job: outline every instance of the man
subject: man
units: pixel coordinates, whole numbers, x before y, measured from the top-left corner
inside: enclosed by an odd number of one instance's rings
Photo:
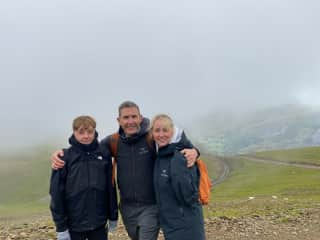
[[[153,173],[155,157],[155,148],[151,148],[147,138],[149,127],[149,120],[141,115],[138,105],[130,101],[125,101],[119,107],[119,117],[117,118],[119,125],[119,140],[117,148],[117,181],[120,193],[120,210],[124,224],[129,236],[133,240],[156,240],[159,232],[158,209],[156,203],[153,182]],[[198,150],[194,149],[184,149],[182,152],[188,160],[188,165],[192,166],[195,162],[198,155]],[[59,155],[61,151],[55,152],[52,158],[53,164],[53,168],[57,168],[61,167],[65,164],[59,160]],[[102,146],[107,147],[106,151],[110,151],[110,147],[111,135],[101,141]],[[185,147],[190,145],[189,139],[181,139],[186,142]]]

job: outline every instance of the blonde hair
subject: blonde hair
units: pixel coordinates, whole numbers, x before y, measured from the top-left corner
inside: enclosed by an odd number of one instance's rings
[[[94,118],[90,116],[88,116],[82,115],[84,116],[80,116],[74,119],[73,122],[72,126],[74,131],[76,131],[82,128],[86,130],[90,128],[96,129],[96,122]]]
[[[172,119],[171,119],[169,115],[165,114],[157,114],[156,117],[155,115],[151,121],[150,126],[150,130],[151,132],[154,126],[155,122],[155,121],[159,120],[163,120],[166,126],[167,127],[171,129],[175,128],[174,127],[174,124]]]

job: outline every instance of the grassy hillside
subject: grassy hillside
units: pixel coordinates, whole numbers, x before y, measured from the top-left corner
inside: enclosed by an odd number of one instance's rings
[[[269,197],[276,195],[281,198],[308,199],[316,199],[320,202],[320,177],[319,170],[298,168],[297,167],[283,166],[265,163],[259,163],[238,159],[234,159],[229,161],[232,165],[233,169],[229,177],[223,184],[216,186],[215,199],[227,200],[246,199],[251,196],[260,197]]]
[[[296,209],[313,206],[320,203],[320,177],[319,170],[306,169],[288,166],[281,166],[272,164],[249,161],[235,157],[226,159],[230,167],[230,175],[225,181],[218,185],[214,186],[212,194],[212,204],[206,208],[206,215],[223,216],[229,216],[263,214],[268,214],[273,211],[277,212],[290,211],[296,211]],[[17,215],[23,215],[45,211],[48,212],[48,191],[50,172],[51,172],[49,158],[52,151],[52,147],[42,146],[37,149],[33,149],[31,152],[21,153],[14,156],[1,156],[0,161],[0,218],[3,217]],[[301,156],[309,156],[309,161],[316,161],[318,156],[316,148],[307,148],[302,150],[280,151],[284,159],[292,158],[301,159]],[[217,178],[222,171],[222,167],[218,160],[210,156],[203,155],[202,157],[207,163],[210,170],[210,174],[213,179]],[[266,152],[265,155],[274,154],[271,152]],[[255,198],[249,201],[249,197]]]
[[[49,159],[53,150],[53,147],[40,146],[37,148],[32,150],[31,152],[21,153],[14,155],[8,155],[0,157],[0,193],[0,218],[3,217],[17,215],[27,215],[31,213],[48,212],[49,200],[48,194],[50,177],[51,171]],[[217,178],[222,170],[220,164],[211,156],[204,156],[201,157],[207,162],[209,168],[213,170],[209,173],[213,180]]]
[[[51,174],[49,158],[52,151],[52,147],[40,146],[27,152],[10,155],[2,155],[0,159],[0,215],[2,216],[19,214],[42,211],[48,209],[48,191],[50,172]]]
[[[306,148],[301,148],[295,149],[281,150],[269,151],[259,152],[255,153],[255,156],[265,158],[267,159],[278,160],[295,163],[304,163],[309,164],[320,165],[320,147],[310,147]]]
[[[207,166],[210,171],[209,176],[210,174],[210,178],[214,180],[218,178],[221,173],[222,175],[223,170],[224,170],[222,165],[221,165],[220,161],[217,157],[210,155],[201,155],[201,160],[202,158],[205,162]]]
[[[207,215],[222,216],[230,216],[263,214],[267,215],[272,213],[281,214],[288,212],[298,213],[298,209],[318,206],[320,202],[320,175],[319,170],[311,169],[306,169],[288,166],[281,166],[269,163],[260,163],[238,158],[233,158],[227,160],[231,168],[230,176],[222,183],[216,186],[212,193],[212,203],[207,210]]]

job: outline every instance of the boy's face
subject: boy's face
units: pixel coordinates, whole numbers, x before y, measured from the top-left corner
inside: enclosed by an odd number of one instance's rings
[[[73,131],[75,137],[77,141],[81,143],[82,144],[91,144],[93,141],[95,137],[95,128],[91,127],[85,129],[82,127],[81,127],[78,129]]]
[[[119,124],[124,131],[124,133],[128,136],[130,136],[137,133],[139,131],[142,120],[143,119],[141,115],[140,114],[138,109],[134,107],[127,107],[129,108],[124,108],[120,111],[120,115],[117,120]]]

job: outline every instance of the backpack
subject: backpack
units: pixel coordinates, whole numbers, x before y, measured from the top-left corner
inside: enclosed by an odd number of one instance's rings
[[[116,170],[116,159],[118,144],[119,138],[119,134],[117,133],[115,133],[110,136],[110,140],[109,145],[111,153],[113,158],[112,165],[112,183],[113,187],[115,186]]]
[[[199,201],[202,205],[206,205],[209,203],[212,185],[212,183],[208,173],[207,167],[205,163],[202,159],[197,159],[196,163],[200,174],[199,185]],[[116,172],[117,154],[118,145],[119,139],[119,135],[118,131],[110,136],[110,140],[109,145],[113,159],[112,178],[112,183],[114,187],[115,185]],[[154,149],[152,137],[148,134],[147,133],[146,138],[146,139],[150,149]]]
[[[199,201],[202,205],[206,205],[209,203],[210,199],[211,192],[212,186],[212,182],[209,176],[209,175],[206,164],[205,163],[202,159],[197,159],[196,163],[198,167],[200,173],[199,186]]]

